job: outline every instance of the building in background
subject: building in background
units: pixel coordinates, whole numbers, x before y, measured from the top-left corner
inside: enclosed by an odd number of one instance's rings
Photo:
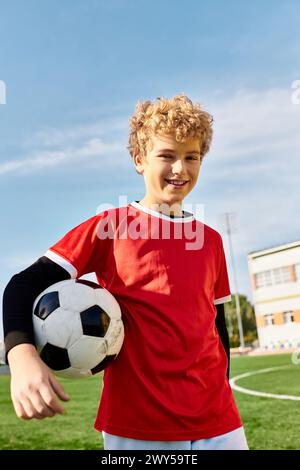
[[[275,350],[289,348],[300,348],[300,240],[298,241],[263,250],[252,252],[248,254],[248,264],[252,287],[259,343],[261,348]]]

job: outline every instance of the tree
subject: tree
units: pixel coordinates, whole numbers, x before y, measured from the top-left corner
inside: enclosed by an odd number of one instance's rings
[[[240,308],[245,342],[245,345],[249,345],[253,343],[257,338],[256,318],[255,317],[254,308],[245,295],[239,295]],[[235,297],[236,296],[232,295],[232,300],[224,304],[225,306],[225,313],[226,323],[229,335],[230,347],[236,347],[240,346],[238,326],[236,311],[236,306]]]

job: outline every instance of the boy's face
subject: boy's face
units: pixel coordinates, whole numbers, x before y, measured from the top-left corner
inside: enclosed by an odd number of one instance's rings
[[[138,172],[144,176],[146,191],[145,197],[140,202],[149,207],[153,204],[166,204],[174,209],[170,211],[176,215],[181,215],[181,204],[184,198],[186,197],[196,184],[201,164],[199,139],[192,138],[183,143],[178,143],[171,134],[167,135],[158,135],[152,136],[151,141],[147,145],[147,151],[146,156],[142,159],[139,155],[135,156],[134,161],[135,167]],[[180,186],[172,184],[171,180],[185,183]]]

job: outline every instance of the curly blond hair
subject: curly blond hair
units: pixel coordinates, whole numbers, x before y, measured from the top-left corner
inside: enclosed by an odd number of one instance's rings
[[[199,138],[201,158],[208,152],[212,138],[212,125],[213,119],[211,115],[202,109],[200,103],[193,103],[185,94],[179,94],[170,99],[159,97],[153,102],[148,100],[143,102],[139,101],[136,105],[135,113],[130,117],[129,121],[130,129],[128,149],[132,158],[137,154],[145,158],[147,145],[150,140],[152,135],[163,135],[170,134],[174,136],[177,142],[183,143],[190,138]]]

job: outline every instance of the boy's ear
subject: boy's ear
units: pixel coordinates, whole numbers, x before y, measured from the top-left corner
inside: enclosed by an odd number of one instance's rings
[[[139,174],[143,174],[144,170],[143,167],[143,159],[140,154],[135,154],[133,157],[134,165],[137,173]]]

